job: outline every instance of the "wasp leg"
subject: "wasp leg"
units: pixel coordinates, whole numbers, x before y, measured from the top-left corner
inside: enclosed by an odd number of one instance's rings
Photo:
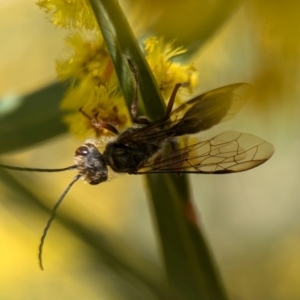
[[[82,110],[82,108],[79,109],[79,110],[83,115],[84,116],[90,120],[92,125],[97,128],[100,129],[105,129],[117,135],[119,134],[118,130],[112,125],[111,124],[98,122],[96,119],[91,117]]]
[[[138,97],[139,85],[139,81],[138,72],[136,67],[133,62],[130,58],[127,58],[128,63],[131,70],[134,76],[135,84],[135,94],[134,99],[131,106],[131,113],[132,119],[135,124],[147,125],[151,124],[150,120],[148,118],[141,116],[142,117],[137,117],[138,101],[139,101]]]
[[[139,82],[138,72],[136,68],[136,67],[130,58],[127,58],[128,63],[131,71],[134,76],[135,84],[135,94],[134,99],[131,106],[131,113],[134,123],[141,124],[145,124],[143,123],[134,122],[137,120],[137,114],[138,104],[139,98],[138,100]]]
[[[134,64],[130,58],[127,58],[128,63],[131,70],[134,76],[135,82],[135,94],[133,102],[131,106],[131,112],[132,118],[134,123],[139,124],[145,124],[147,125],[151,123],[147,118],[143,117],[137,117],[138,99],[139,81],[138,72],[135,65]],[[171,113],[178,90],[181,86],[183,84],[179,83],[178,82],[175,86],[168,102],[165,115],[167,116]]]
[[[176,96],[177,93],[179,88],[180,88],[182,84],[181,83],[177,83],[174,88],[171,95],[166,108],[166,112],[165,115],[168,116],[169,116],[172,111],[174,103]]]

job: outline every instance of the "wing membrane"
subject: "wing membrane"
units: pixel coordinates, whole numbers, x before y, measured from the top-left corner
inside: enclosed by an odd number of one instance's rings
[[[229,121],[241,108],[251,93],[251,85],[246,83],[238,83],[219,88],[200,95],[188,101],[172,111],[170,115],[163,117],[147,126],[126,135],[126,139],[137,140],[141,142],[151,142],[151,140],[163,140],[177,136],[199,132],[208,129],[221,122]]]
[[[228,131],[208,140],[198,142],[181,149],[178,149],[166,155],[162,155],[151,161],[146,163],[136,174],[155,173],[192,173],[215,174],[224,174],[244,171],[255,167],[262,164],[266,161],[273,155],[274,151],[273,145],[255,136],[250,134]]]
[[[180,120],[173,128],[177,131],[177,135],[190,134],[206,130],[218,124],[230,120],[239,111],[251,94],[252,86],[246,83],[238,83],[219,88],[196,97],[186,103],[189,108],[180,119]],[[177,116],[177,111],[182,111],[181,106],[171,114]]]

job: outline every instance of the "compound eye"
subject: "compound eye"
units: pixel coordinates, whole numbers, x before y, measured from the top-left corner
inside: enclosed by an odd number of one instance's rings
[[[84,146],[81,146],[77,148],[75,153],[77,157],[78,156],[86,156],[89,154],[89,150],[88,147]]]

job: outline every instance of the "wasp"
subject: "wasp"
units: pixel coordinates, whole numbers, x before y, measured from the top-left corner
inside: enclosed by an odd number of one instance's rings
[[[48,231],[55,216],[56,211],[73,184],[81,178],[91,185],[96,185],[108,180],[108,167],[118,173],[138,174],[161,173],[171,173],[180,174],[185,173],[208,174],[223,174],[234,173],[249,170],[266,162],[274,153],[273,145],[253,135],[234,131],[224,132],[210,139],[193,138],[193,142],[179,146],[176,140],[180,137],[204,131],[222,122],[230,120],[240,109],[250,94],[251,85],[246,83],[237,83],[218,88],[195,97],[181,105],[177,108],[173,109],[176,94],[181,84],[176,85],[167,105],[165,114],[157,120],[151,121],[143,117],[137,118],[137,92],[131,108],[134,125],[121,133],[111,124],[99,123],[82,112],[86,117],[90,118],[93,125],[98,128],[104,128],[114,133],[117,138],[107,144],[103,153],[99,151],[95,143],[89,140],[75,150],[74,165],[65,168],[55,169],[24,168],[0,164],[0,167],[20,171],[47,172],[57,172],[69,170],[77,170],[77,174],[64,191],[54,206],[50,217],[44,229],[39,248],[39,264],[43,271],[42,255],[44,242]]]

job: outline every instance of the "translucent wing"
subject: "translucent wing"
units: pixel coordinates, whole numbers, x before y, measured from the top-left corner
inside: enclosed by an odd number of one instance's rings
[[[273,155],[274,151],[273,145],[255,136],[250,134],[228,131],[208,140],[198,142],[183,148],[172,151],[168,154],[159,156],[148,162],[140,168],[137,174],[154,173],[192,173],[215,174],[221,174],[239,172],[251,169],[260,165],[267,161]]]
[[[238,83],[219,88],[200,95],[183,104],[171,112],[170,115],[165,116],[143,128],[141,128],[125,135],[121,138],[134,140],[138,140],[142,142],[151,142],[151,140],[157,141],[172,137],[199,132],[210,128],[217,124],[230,120],[241,108],[251,93],[251,85],[246,83]]]
[[[188,102],[172,112],[171,116],[175,116],[175,119],[180,120],[172,128],[177,132],[177,136],[185,134],[191,134],[206,130],[218,124],[229,120],[234,117],[237,112],[239,111],[251,94],[252,86],[246,83],[238,83],[219,88],[198,96]],[[185,105],[188,108],[182,117],[180,114],[185,109]]]

